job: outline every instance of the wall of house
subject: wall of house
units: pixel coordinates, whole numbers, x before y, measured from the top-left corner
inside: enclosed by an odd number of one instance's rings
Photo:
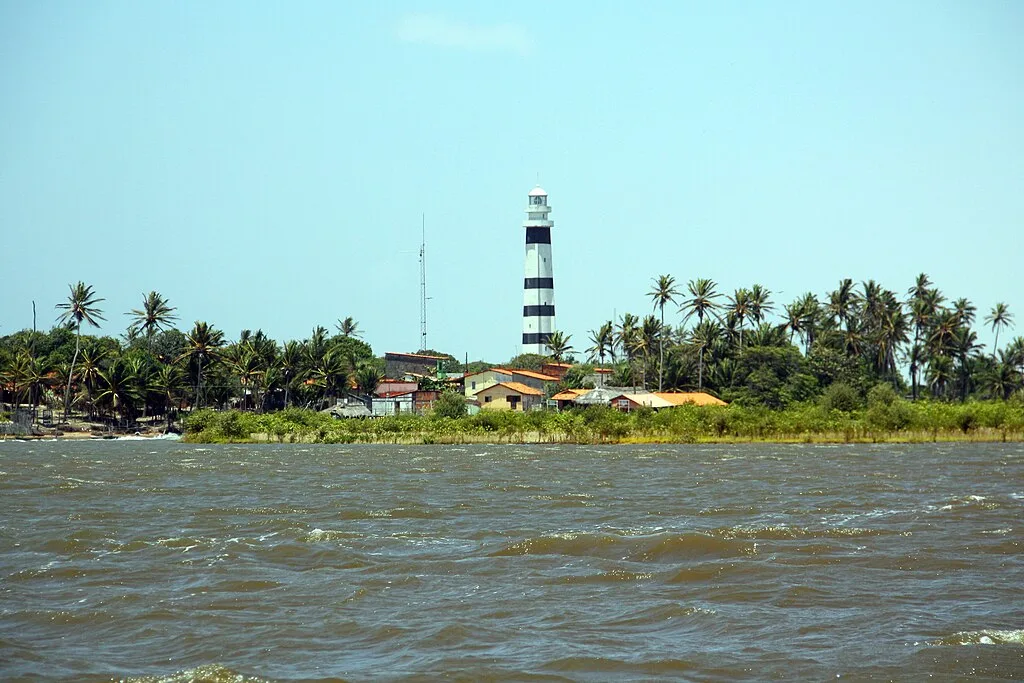
[[[464,392],[467,397],[473,397],[480,391],[501,382],[513,381],[511,373],[498,372],[492,369],[465,377],[465,387]]]
[[[436,371],[438,360],[427,358],[418,358],[407,356],[385,354],[385,373],[387,377],[397,379],[402,378],[407,373],[433,376]]]
[[[529,410],[544,397],[519,394],[513,390],[503,386],[493,386],[477,396],[481,410],[515,410],[521,412]],[[508,400],[509,396],[517,397],[516,407],[512,408],[512,403]]]
[[[374,416],[381,416],[394,415],[400,413],[409,413],[413,412],[414,406],[414,398],[412,393],[402,395],[389,398],[373,398],[371,404],[371,411]]]

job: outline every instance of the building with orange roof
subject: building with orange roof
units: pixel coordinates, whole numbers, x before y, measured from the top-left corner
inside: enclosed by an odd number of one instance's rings
[[[464,392],[467,397],[471,397],[483,389],[501,382],[514,382],[523,384],[539,391],[544,392],[559,381],[557,377],[529,370],[511,369],[496,367],[481,372],[468,375],[464,378]]]
[[[525,412],[544,404],[544,392],[519,382],[509,381],[494,384],[476,392],[475,396],[482,410],[509,410]]]
[[[590,389],[566,389],[550,397],[556,402],[557,409],[561,410],[566,408],[580,396],[584,394],[589,393]]]
[[[654,392],[655,395],[671,403],[676,406],[687,404],[725,406],[727,403],[705,392]]]

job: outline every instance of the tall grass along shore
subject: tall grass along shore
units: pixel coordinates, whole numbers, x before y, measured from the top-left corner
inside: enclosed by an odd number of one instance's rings
[[[684,406],[658,412],[645,409],[627,413],[603,406],[560,412],[541,411],[526,413],[490,411],[459,418],[430,415],[400,415],[364,420],[340,420],[327,414],[294,408],[265,414],[237,411],[199,410],[185,419],[185,440],[194,443],[459,443],[671,443],[767,441],[784,442],[1024,441],[1024,401],[987,401],[952,403],[896,400],[873,402],[863,408],[845,410],[816,403],[795,404],[784,410],[740,406]]]

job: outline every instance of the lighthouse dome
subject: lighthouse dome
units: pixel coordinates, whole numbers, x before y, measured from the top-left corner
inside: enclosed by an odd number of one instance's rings
[[[537,186],[528,193],[528,196],[532,197],[537,196],[547,196],[548,193],[542,188],[539,186]]]

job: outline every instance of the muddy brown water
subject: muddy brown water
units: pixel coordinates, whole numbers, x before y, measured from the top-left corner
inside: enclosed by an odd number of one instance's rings
[[[197,446],[155,441],[0,443],[0,680],[286,681],[369,680],[943,680],[1024,679],[1024,444],[647,446]]]

